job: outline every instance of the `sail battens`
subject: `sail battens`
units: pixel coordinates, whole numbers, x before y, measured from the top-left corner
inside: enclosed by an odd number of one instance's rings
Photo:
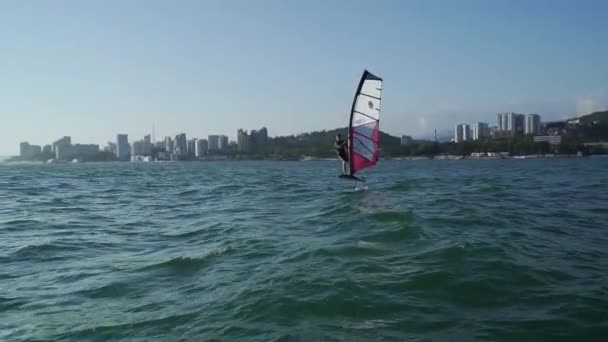
[[[376,141],[370,136],[368,136],[360,132],[356,132],[355,130],[354,134],[357,136],[365,138],[373,142],[378,142]]]
[[[366,96],[377,100],[381,100],[381,98],[380,97],[376,97],[368,94],[362,93],[361,94],[362,96]],[[377,89],[380,90],[382,89]]]
[[[379,120],[382,86],[382,79],[365,70],[361,78],[354,97],[350,115],[349,130],[349,150],[350,172],[351,176],[359,171],[373,166],[377,163],[379,156]]]
[[[377,121],[379,119],[365,113],[360,112],[355,110],[354,112],[358,114],[364,115],[365,116],[369,118]]]

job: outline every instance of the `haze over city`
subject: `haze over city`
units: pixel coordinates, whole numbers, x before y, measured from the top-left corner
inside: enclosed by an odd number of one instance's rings
[[[497,112],[539,113],[547,121],[608,109],[608,68],[604,60],[608,50],[604,41],[608,31],[603,21],[608,5],[602,1],[559,1],[459,2],[385,1],[369,6],[369,2],[283,1],[153,1],[147,2],[101,1],[89,2],[67,1],[44,2],[24,1],[0,3],[0,119],[0,155],[16,155],[21,141],[44,145],[68,134],[76,142],[104,145],[122,132],[138,138],[150,133],[155,122],[157,140],[183,132],[192,137],[226,133],[234,141],[238,128],[253,129],[266,126],[271,137],[346,126],[353,94],[362,69],[368,69],[384,77],[381,129],[395,135],[407,134],[416,137],[430,137],[434,129],[451,133],[456,123],[481,121],[495,124]]]

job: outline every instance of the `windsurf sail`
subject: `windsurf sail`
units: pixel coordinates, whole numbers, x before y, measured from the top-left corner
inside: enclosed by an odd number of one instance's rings
[[[366,70],[364,70],[354,98],[350,115],[349,132],[348,140],[349,144],[349,153],[350,175],[354,175],[358,171],[374,166],[377,162],[379,157],[379,138],[380,134],[379,125],[380,108],[382,88],[382,79]]]

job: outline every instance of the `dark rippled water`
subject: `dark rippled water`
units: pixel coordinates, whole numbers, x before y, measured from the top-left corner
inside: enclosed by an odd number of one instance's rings
[[[353,192],[353,182],[337,179],[338,162],[256,162],[128,164],[0,165],[0,341],[304,341],[503,340],[508,341],[607,340],[608,328],[608,159],[460,161],[418,161],[384,162],[367,173],[369,189]]]

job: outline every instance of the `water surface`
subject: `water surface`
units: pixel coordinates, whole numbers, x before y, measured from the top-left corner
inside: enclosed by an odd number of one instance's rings
[[[604,340],[608,332],[608,159],[560,159],[552,160],[414,161],[383,162],[366,174],[368,190],[355,192],[351,181],[338,179],[339,162],[229,162],[142,164],[101,163],[50,165],[0,165],[0,341],[303,341],[504,340]]]

